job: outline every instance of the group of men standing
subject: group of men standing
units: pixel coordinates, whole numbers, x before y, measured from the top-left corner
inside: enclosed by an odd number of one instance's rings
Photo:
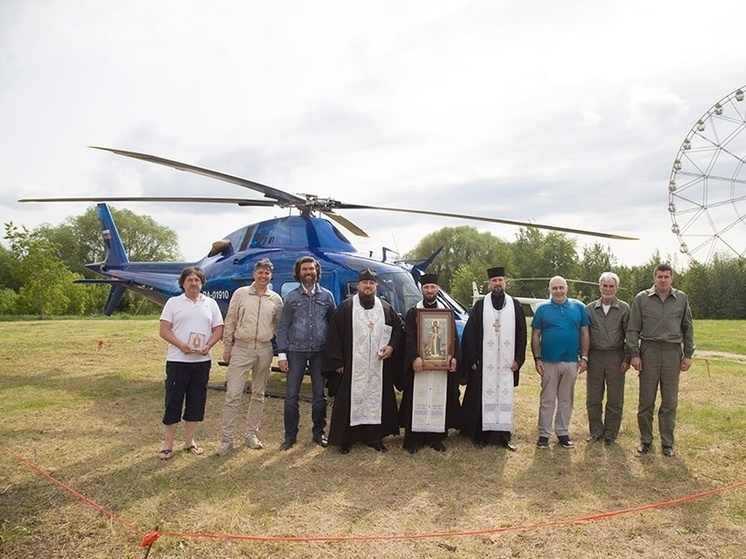
[[[233,449],[241,398],[251,370],[251,396],[244,444],[253,449],[263,449],[259,434],[266,385],[273,357],[272,339],[276,336],[279,368],[286,373],[283,452],[296,445],[299,429],[299,393],[305,373],[310,374],[312,389],[312,441],[323,447],[334,445],[345,455],[356,442],[386,452],[384,438],[405,429],[403,447],[412,454],[427,446],[442,453],[448,429],[458,429],[479,447],[490,444],[516,451],[512,443],[514,394],[526,356],[527,332],[526,316],[519,302],[506,293],[506,272],[502,266],[488,269],[489,293],[474,305],[460,341],[452,312],[438,302],[438,276],[426,273],[419,279],[423,298],[401,318],[389,303],[377,296],[377,273],[369,268],[359,272],[357,292],[337,306],[331,293],[320,285],[321,269],[317,259],[307,256],[296,261],[294,275],[299,285],[283,299],[269,288],[274,265],[266,258],[255,263],[252,284],[235,291],[223,324],[214,302],[199,292],[205,280],[199,269],[185,269],[180,280],[185,293],[168,301],[161,317],[161,335],[168,343],[164,450],[158,456],[168,460],[173,454],[173,438],[186,399],[186,450],[196,455],[203,452],[193,440],[197,422],[203,420],[211,347],[222,337],[228,371],[217,455],[224,456]],[[601,298],[587,305],[567,297],[567,282],[558,276],[549,280],[550,299],[538,307],[531,322],[531,347],[541,384],[537,448],[547,448],[553,428],[560,446],[574,447],[569,432],[576,376],[587,370],[588,442],[600,440],[613,445],[621,424],[625,373],[631,364],[640,374],[640,402],[638,414],[641,442],[638,451],[645,454],[651,449],[653,411],[659,385],[662,401],[658,417],[664,455],[672,457],[679,371],[689,369],[694,348],[692,321],[686,294],[671,287],[672,273],[669,266],[656,266],[654,287],[638,294],[631,307],[616,297],[620,279],[609,271],[600,277]],[[325,387],[335,398],[327,438]],[[396,390],[402,391],[401,405],[397,407]],[[461,404],[459,384],[466,384]],[[187,322],[174,309],[187,312]],[[605,390],[607,397],[605,410],[601,409]]]
[[[537,373],[542,376],[537,448],[547,448],[553,422],[558,441],[565,449],[575,446],[568,433],[577,375],[588,371],[586,404],[589,430],[587,442],[603,441],[607,445],[613,445],[620,431],[624,400],[625,374],[631,365],[639,374],[640,387],[637,418],[640,435],[639,453],[646,454],[651,451],[653,439],[653,416],[657,394],[660,389],[659,430],[663,456],[674,457],[674,433],[680,373],[690,369],[694,346],[692,314],[686,294],[672,287],[673,272],[670,266],[661,263],[654,269],[654,286],[636,295],[631,306],[616,297],[620,279],[612,272],[604,272],[599,279],[600,298],[586,305],[567,297],[567,282],[559,276],[550,279],[550,301],[538,307],[532,321],[532,347]],[[602,405],[605,391],[607,403]]]

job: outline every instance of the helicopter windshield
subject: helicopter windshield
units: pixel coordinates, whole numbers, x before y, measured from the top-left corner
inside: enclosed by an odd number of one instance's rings
[[[417,286],[408,272],[404,271],[400,272],[383,273],[378,276],[377,291],[377,295],[391,304],[400,315],[405,315],[407,310],[416,304],[421,298],[421,294]],[[345,296],[348,297],[357,293],[357,281],[346,283],[345,292]]]

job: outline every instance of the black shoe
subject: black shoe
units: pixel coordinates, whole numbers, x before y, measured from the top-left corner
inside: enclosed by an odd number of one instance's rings
[[[675,456],[675,452],[672,446],[663,446],[662,448],[663,454],[664,456],[669,457],[673,457]]]
[[[611,438],[607,438],[604,440],[604,444],[607,446],[612,446],[615,442],[615,440]]]
[[[586,442],[590,442],[589,443],[595,442],[601,440],[602,437],[599,435],[593,435],[593,434],[586,437]]]
[[[431,448],[438,452],[443,452],[447,451],[445,446],[442,442],[438,441],[438,442],[431,443]]]
[[[571,449],[575,446],[573,442],[568,435],[558,436],[558,441],[561,446],[566,449]]]
[[[549,447],[549,438],[547,437],[540,436],[537,441],[536,444],[537,448],[545,449]]]
[[[376,440],[374,441],[368,442],[367,445],[372,448],[378,452],[387,452],[388,450],[384,444],[381,440]]]
[[[296,441],[291,439],[287,439],[279,446],[280,450],[284,451],[288,450],[293,446],[295,445]]]
[[[416,454],[420,449],[420,447],[418,446],[411,446],[406,449],[408,453],[412,454]]]
[[[638,445],[637,450],[637,452],[643,454],[648,454],[651,448],[651,443],[646,443],[642,442]]]
[[[315,443],[325,449],[328,445],[328,441],[326,436],[322,434],[320,435],[315,435],[313,436],[313,440]]]
[[[514,452],[518,449],[511,443],[509,442],[499,445],[501,446],[509,451]]]
[[[339,452],[342,454],[349,454],[350,452],[350,445],[348,444],[342,444],[339,448]]]

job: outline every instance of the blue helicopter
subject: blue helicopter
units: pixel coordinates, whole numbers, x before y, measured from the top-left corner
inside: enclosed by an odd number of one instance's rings
[[[161,305],[170,297],[181,293],[178,283],[178,275],[185,266],[200,266],[207,279],[202,291],[215,299],[225,316],[231,296],[236,289],[251,283],[254,263],[261,258],[268,257],[274,265],[272,288],[283,297],[299,285],[293,277],[294,262],[301,256],[312,255],[320,262],[322,270],[320,283],[332,292],[337,303],[356,293],[358,272],[365,268],[375,269],[379,276],[378,294],[387,301],[402,315],[421,298],[417,280],[440,251],[415,264],[380,261],[361,255],[334,224],[313,214],[322,214],[357,235],[367,237],[363,230],[335,211],[341,209],[364,209],[433,215],[554,230],[564,232],[619,239],[631,238],[611,234],[532,223],[424,210],[403,209],[345,203],[312,195],[299,196],[246,179],[152,155],[110,148],[90,147],[227,182],[262,193],[266,199],[249,199],[206,197],[87,197],[23,199],[19,202],[97,202],[97,212],[106,249],[104,262],[87,264],[87,268],[99,275],[102,279],[82,279],[81,283],[103,283],[112,285],[104,311],[108,315],[113,313],[126,290],[131,290]],[[215,242],[207,255],[196,262],[130,262],[106,202],[130,202],[134,201],[196,202],[236,204],[240,206],[267,206],[293,207],[299,210],[299,214],[269,220],[246,226]],[[442,290],[439,297],[443,304],[455,311],[460,334],[468,317],[468,310]]]

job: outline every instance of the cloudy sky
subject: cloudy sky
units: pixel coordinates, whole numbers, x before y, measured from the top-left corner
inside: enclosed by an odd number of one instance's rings
[[[255,197],[243,188],[87,148],[96,145],[149,153],[245,177],[293,193],[310,193],[354,203],[457,212],[639,236],[639,241],[603,241],[624,265],[643,264],[656,249],[684,264],[667,210],[669,177],[679,148],[696,121],[719,100],[745,84],[743,36],[746,3],[742,1],[472,1],[203,1],[1,0],[0,17],[0,220],[30,227],[83,213],[88,204],[18,204],[18,198],[47,196],[162,195]],[[286,214],[288,210],[139,203],[128,207],[176,230],[186,259],[203,257],[211,242],[248,223]],[[340,212],[371,234],[371,241],[350,237],[359,249],[379,253],[383,245],[406,252],[424,235],[441,227],[470,224],[512,241],[516,227],[362,210]],[[578,237],[579,247],[596,241],[591,237]]]

